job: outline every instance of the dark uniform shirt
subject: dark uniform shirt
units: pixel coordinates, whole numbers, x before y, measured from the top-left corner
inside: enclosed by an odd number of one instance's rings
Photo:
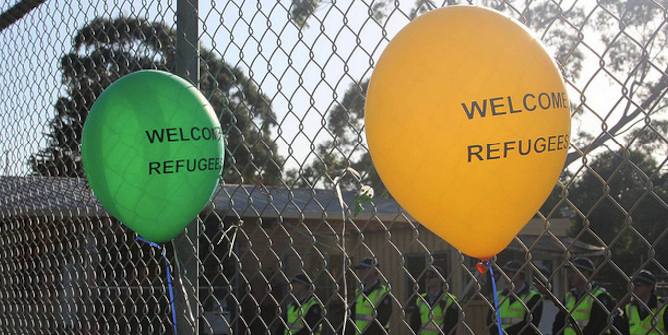
[[[543,307],[543,303],[541,294],[535,294],[529,301],[525,301],[527,310],[531,312],[533,326],[534,325],[537,329],[542,316]],[[532,326],[528,324],[528,317],[525,317],[525,319],[503,330],[509,335],[527,335],[540,334]],[[519,291],[513,295],[509,289],[505,289],[498,298],[500,303],[505,299],[509,299],[509,304],[512,305],[518,298],[522,299],[525,295],[529,294],[530,286],[525,283]],[[496,315],[493,310],[488,316],[488,323],[494,326],[490,327],[490,334],[498,334],[498,328],[496,325]]]
[[[425,299],[432,310],[437,302],[441,305],[440,307],[444,314],[444,321],[441,328],[444,334],[455,334],[457,324],[459,320],[459,308],[457,304],[453,303],[448,307],[446,309],[446,299],[441,300],[441,297],[446,293],[442,290],[434,296],[427,295]],[[411,316],[410,323],[411,329],[417,334],[419,334],[422,324],[420,310],[416,310]]]
[[[311,306],[303,317],[305,322],[308,326],[299,331],[294,334],[297,335],[306,335],[311,334],[310,328],[315,331],[322,319],[322,315],[321,308],[320,304],[315,304]],[[283,313],[283,318],[284,322],[287,322],[288,318],[287,316],[289,311],[296,309],[300,309],[305,302],[306,304],[313,295],[310,295],[300,300],[297,302],[293,302],[289,304],[287,308]],[[281,335],[286,334],[287,329],[283,321],[278,327],[277,334]]]
[[[650,310],[655,310],[655,314],[657,318],[661,315],[661,310],[668,307],[664,306],[666,302],[665,298],[661,299],[656,295],[653,292],[646,304],[649,309],[645,308],[645,304],[640,303],[636,301],[633,301],[629,304],[634,307],[633,312],[637,312],[640,320],[644,321],[647,317],[651,317]],[[664,328],[668,328],[668,311],[663,313],[663,322]],[[658,329],[664,333],[668,333],[668,329]],[[627,318],[634,318],[630,315],[626,315]],[[632,322],[632,320],[627,320],[627,322]],[[629,330],[626,334],[630,333],[630,330]],[[629,326],[630,329],[630,323]]]
[[[596,296],[596,299],[601,303],[594,302],[591,309],[590,318],[588,324],[582,330],[584,335],[600,335],[608,325],[608,318],[615,305],[613,298],[606,291]],[[565,315],[560,311],[556,316],[553,325],[552,333],[555,335],[563,334],[567,321]],[[579,292],[575,287],[569,291],[575,298],[575,300],[579,302],[587,292]],[[591,282],[592,287],[590,291],[594,291],[598,285],[596,282]]]
[[[390,295],[386,294],[376,308],[377,315],[374,321],[370,323],[370,324],[362,334],[363,335],[385,335],[387,332],[384,327],[389,321],[392,311],[392,305]],[[376,281],[372,286],[364,289],[362,293],[363,295],[368,296],[374,291],[381,288],[380,282]],[[356,299],[351,308],[351,318],[354,320],[356,313]],[[347,327],[346,334],[355,334],[355,326],[354,324]]]

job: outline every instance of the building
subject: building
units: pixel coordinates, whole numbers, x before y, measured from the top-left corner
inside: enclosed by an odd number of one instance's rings
[[[376,256],[381,264],[381,271],[393,294],[395,305],[391,323],[392,329],[408,329],[408,317],[421,286],[420,275],[431,262],[446,269],[450,290],[459,297],[465,309],[468,328],[478,335],[484,332],[489,305],[482,297],[490,295],[489,278],[474,271],[476,260],[463,255],[415,221],[391,199],[376,199],[357,216],[351,215],[350,207],[354,206],[355,192],[342,191],[343,211],[335,190],[270,188],[262,185],[220,185],[212,201],[195,220],[200,224],[199,255],[202,270],[199,281],[199,299],[205,314],[199,325],[203,334],[223,333],[229,328],[237,330],[274,328],[278,324],[277,311],[289,301],[288,280],[302,270],[312,277],[318,295],[327,307],[330,328],[336,328],[341,324],[346,296],[343,283],[347,284],[347,298],[352,300],[358,283],[349,266],[367,256]],[[10,282],[0,289],[2,307],[13,319],[6,322],[25,324],[26,330],[60,332],[72,328],[98,334],[121,328],[128,334],[163,327],[170,328],[171,316],[164,266],[159,252],[135,240],[135,235],[107,213],[82,179],[27,177],[0,177],[0,246],[3,256],[0,265]],[[602,253],[600,249],[569,239],[566,235],[569,222],[565,219],[542,220],[534,218],[498,258],[497,264],[511,258],[523,260],[530,249],[534,265],[545,267],[557,296],[563,297],[568,283],[560,265],[566,253],[594,255]],[[172,244],[166,243],[165,248],[178,280],[179,266]]]

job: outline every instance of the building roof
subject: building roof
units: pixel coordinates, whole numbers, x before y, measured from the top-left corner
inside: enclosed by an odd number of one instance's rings
[[[338,197],[333,189],[295,189],[264,187],[256,185],[219,185],[210,204],[219,215],[246,218],[320,219],[341,220],[342,213]],[[47,215],[58,218],[90,216],[105,217],[110,216],[97,199],[83,178],[54,178],[33,176],[23,177],[14,177],[0,176],[0,218]],[[527,228],[509,245],[508,250],[523,251],[530,247],[533,252],[562,253],[567,249],[574,254],[600,254],[604,248],[590,245],[564,236],[549,237],[544,234],[533,234],[533,230]],[[371,205],[363,205],[364,209],[354,220],[366,221],[372,218],[390,222],[416,222],[394,200],[376,197]],[[352,213],[357,193],[352,191],[342,191],[343,201]],[[539,222],[533,225],[545,226]]]
[[[107,215],[104,209],[93,195],[85,180],[74,178],[50,178],[30,176],[31,177],[0,177],[0,217],[36,215],[53,215],[67,217],[98,215]]]
[[[333,189],[309,189],[297,188],[293,189],[260,187],[255,185],[236,185],[219,187],[213,202],[217,212],[234,210],[239,217],[252,218],[276,218],[280,217],[287,218],[296,218],[315,219],[336,217],[341,218],[342,212],[338,197]],[[364,221],[372,216],[376,216],[382,220],[400,220],[405,222],[410,218],[395,200],[374,198],[373,205],[363,205],[364,210],[356,217]],[[352,191],[342,191],[343,203],[354,212],[356,193]]]
[[[551,234],[535,235],[529,235],[521,234],[514,239],[506,249],[511,251],[524,252],[529,249],[535,254],[541,253],[548,254],[562,254],[567,251],[573,254],[579,255],[596,256],[604,254],[605,247],[596,246],[565,236],[555,236]]]
[[[255,185],[219,185],[211,203],[216,211],[225,215],[249,218],[332,218],[341,218],[341,208],[338,197],[333,189],[295,189],[262,187]],[[24,177],[12,177],[0,176],[0,217],[35,215],[52,215],[60,217],[95,216],[109,216],[83,178],[53,178],[32,176]],[[393,199],[375,198],[372,205],[363,205],[364,209],[356,218],[364,221],[375,215],[382,220],[398,220],[406,222],[410,218]],[[357,193],[352,191],[342,191],[342,197],[345,205],[353,212]]]

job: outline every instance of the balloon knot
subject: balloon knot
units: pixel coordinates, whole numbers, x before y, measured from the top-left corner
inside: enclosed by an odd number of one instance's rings
[[[480,274],[484,274],[488,272],[489,269],[486,263],[481,261],[477,263],[476,266],[477,269]]]

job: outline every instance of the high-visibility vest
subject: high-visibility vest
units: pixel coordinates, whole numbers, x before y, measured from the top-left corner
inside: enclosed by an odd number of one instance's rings
[[[637,304],[626,304],[626,315],[629,321],[629,327],[630,335],[643,334],[641,335],[650,334],[665,334],[666,329],[663,320],[664,315],[666,311],[666,306],[661,306],[659,301],[661,298],[657,297],[658,306],[651,309],[651,313],[643,320],[640,317]],[[655,327],[651,324],[655,322]]]
[[[301,330],[306,326],[304,322],[304,318],[308,312],[309,309],[315,305],[320,305],[319,301],[312,295],[306,302],[302,304],[300,309],[298,304],[291,304],[287,313],[287,323],[288,327],[285,331],[285,335],[294,334]],[[312,334],[319,335],[321,330],[321,325],[319,324],[315,329],[311,330]]]
[[[456,298],[454,295],[446,292],[440,296],[438,300],[431,306],[424,301],[427,299],[427,293],[422,294],[422,298],[417,298],[416,304],[420,312],[422,328],[419,334],[424,335],[441,334],[441,330],[444,322],[445,311],[453,304]],[[440,303],[445,301],[445,304]]]
[[[575,296],[571,293],[567,295],[565,307],[570,313],[572,317],[580,327],[582,329],[588,325],[591,314],[591,310],[596,298],[595,297],[603,293],[608,292],[604,289],[597,286],[591,294],[588,294],[578,303]],[[576,334],[569,322],[566,322],[566,327],[564,331],[564,335],[574,335]]]
[[[511,304],[511,294],[501,301],[501,305],[499,307],[499,312],[501,319],[502,328],[505,329],[515,324],[523,321],[526,319],[527,311],[525,305],[535,296],[539,294],[538,292],[531,288],[527,288],[527,292],[520,296],[521,300],[515,299]],[[501,291],[499,291],[497,296],[501,296]]]
[[[378,288],[371,292],[370,296],[366,296],[358,290],[355,308],[355,324],[359,331],[356,331],[356,334],[360,334],[360,330],[362,333],[374,319],[375,310],[387,293],[387,287],[381,284]],[[388,323],[384,326],[387,330],[389,327],[389,319]]]

